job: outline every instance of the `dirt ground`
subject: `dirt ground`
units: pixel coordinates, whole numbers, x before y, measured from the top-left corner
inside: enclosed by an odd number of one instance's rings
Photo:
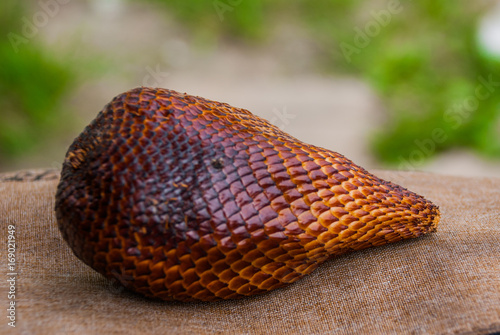
[[[2,171],[41,167],[59,167],[70,142],[111,98],[126,90],[140,85],[163,87],[229,103],[246,109],[270,121],[301,140],[339,152],[368,169],[385,167],[370,154],[369,144],[374,131],[384,126],[384,106],[367,84],[356,78],[327,76],[317,72],[313,48],[310,41],[300,29],[291,25],[277,26],[265,45],[256,47],[243,46],[236,41],[218,43],[212,47],[198,47],[188,33],[167,14],[143,5],[133,5],[118,1],[100,2],[96,0],[86,3],[76,2],[65,5],[40,32],[39,39],[51,47],[94,55],[105,55],[104,62],[109,62],[109,69],[76,87],[67,102],[68,111],[80,126],[71,136],[57,140],[48,149],[0,165]],[[474,176],[500,177],[500,161],[487,161],[468,151],[456,150],[439,155],[425,165],[416,165],[414,169],[446,174]]]

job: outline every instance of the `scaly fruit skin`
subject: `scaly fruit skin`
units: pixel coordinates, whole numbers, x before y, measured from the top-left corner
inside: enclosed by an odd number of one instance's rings
[[[118,279],[124,286],[148,296],[169,300],[206,300],[231,299],[261,293],[290,284],[311,272],[328,258],[351,251],[417,237],[434,230],[439,220],[439,208],[420,196],[392,183],[379,179],[338,153],[303,143],[246,110],[170,90],[142,87],[119,95],[109,104],[72,144],[66,156],[56,197],[56,212],[59,228],[75,255],[104,276]]]

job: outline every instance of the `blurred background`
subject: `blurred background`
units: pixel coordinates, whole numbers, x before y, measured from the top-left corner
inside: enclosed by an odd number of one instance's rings
[[[25,1],[3,0],[0,7],[0,171],[44,167],[60,168],[66,151],[73,140],[109,101],[119,93],[140,85],[168,88],[243,107],[275,124],[301,140],[339,152],[368,169],[381,168],[430,171],[447,174],[474,176],[500,176],[500,3],[496,1],[470,1],[466,2],[425,0],[416,1],[320,0],[275,1],[255,0],[146,0],[51,0]]]

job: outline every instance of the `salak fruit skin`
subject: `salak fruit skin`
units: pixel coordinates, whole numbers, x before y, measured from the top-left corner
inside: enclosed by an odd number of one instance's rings
[[[117,280],[126,287],[150,297],[179,301],[232,299],[262,293],[288,285],[310,273],[328,258],[348,252],[421,236],[436,229],[440,214],[437,206],[407,189],[376,177],[338,153],[304,143],[244,109],[170,90],[140,87],[121,94],[110,102],[73,142],[66,155],[56,196],[56,216],[62,235],[78,258],[103,275]],[[344,123],[331,127],[347,127]]]

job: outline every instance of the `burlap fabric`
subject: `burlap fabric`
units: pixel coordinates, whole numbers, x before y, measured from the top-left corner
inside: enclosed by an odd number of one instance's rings
[[[184,303],[153,301],[126,291],[116,284],[106,280],[78,260],[63,241],[57,228],[53,207],[58,174],[50,172],[28,172],[0,175],[0,226],[5,246],[0,249],[4,279],[8,272],[7,245],[8,225],[15,225],[17,275],[15,284],[16,328],[9,327],[7,315],[9,282],[0,279],[2,320],[1,333],[46,334],[269,334],[488,334],[500,332],[500,179],[461,178],[420,173],[375,171],[380,177],[391,180],[425,196],[440,206],[442,217],[438,232],[424,237],[342,256],[327,262],[312,274],[290,286],[264,295],[240,300],[211,303]]]

